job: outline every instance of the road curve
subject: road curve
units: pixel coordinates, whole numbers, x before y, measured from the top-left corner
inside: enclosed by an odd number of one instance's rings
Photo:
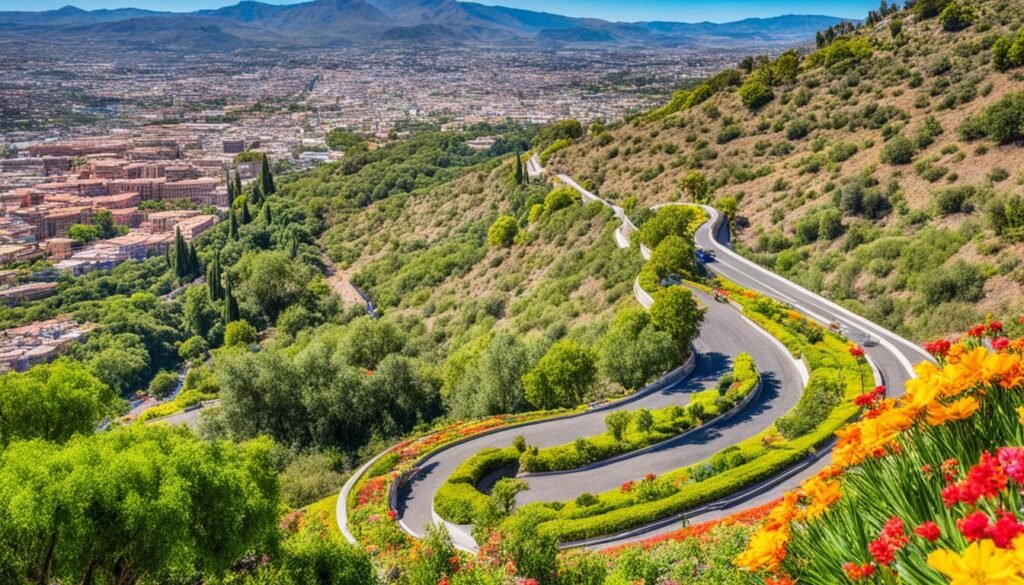
[[[782,345],[740,314],[732,305],[714,302],[704,292],[694,292],[708,308],[705,324],[695,344],[699,356],[694,374],[664,389],[635,398],[620,407],[625,410],[687,404],[691,393],[712,386],[720,375],[730,370],[732,360],[740,351],[752,354],[766,384],[757,400],[737,416],[641,453],[575,473],[525,478],[531,489],[520,494],[518,502],[570,500],[584,492],[599,493],[651,472],[660,474],[695,463],[768,427],[798,402],[806,377]],[[727,222],[716,210],[705,206],[710,218],[695,234],[697,245],[716,252],[718,260],[705,266],[713,272],[791,306],[823,324],[838,323],[856,340],[866,344],[865,349],[878,374],[895,393],[901,393],[905,381],[913,376],[912,363],[929,357],[918,346],[815,294],[743,258],[729,247]],[[507,447],[516,435],[524,435],[529,445],[545,447],[571,442],[577,437],[603,433],[606,410],[564,419],[549,420],[486,435],[441,450],[422,460],[417,471],[398,493],[396,510],[402,527],[415,537],[423,534],[428,526],[438,520],[431,505],[438,489],[462,461],[488,447]],[[705,506],[686,516],[692,522],[720,517],[775,498],[824,466],[826,457],[820,457],[791,472],[784,473],[718,505]],[[561,181],[577,190],[585,203],[599,202],[611,208],[622,224],[615,235],[618,246],[627,247],[635,227],[622,209],[585,190],[568,176],[556,175]],[[602,541],[599,547],[620,544],[676,530],[678,526],[668,525]],[[448,526],[458,544],[466,549],[475,548],[467,527]],[[544,171],[533,156],[531,176]]]

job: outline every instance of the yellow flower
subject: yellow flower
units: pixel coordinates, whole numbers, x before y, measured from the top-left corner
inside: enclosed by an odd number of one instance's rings
[[[950,585],[1024,585],[1024,578],[1020,577],[1014,557],[1014,553],[997,548],[992,540],[984,539],[973,543],[961,554],[945,549],[936,550],[928,555],[927,564],[950,579]]]
[[[1024,407],[1018,407],[1017,412],[1019,417],[1019,421],[1023,426],[1024,424]]]
[[[947,406],[939,403],[935,403],[928,407],[927,422],[933,426],[939,426],[951,421],[963,420],[973,415],[980,407],[978,400],[973,397],[966,397],[957,400]]]
[[[737,557],[735,563],[752,571],[767,570],[774,573],[786,555],[786,548],[789,538],[788,529],[771,530],[761,529],[752,536],[745,551]]]

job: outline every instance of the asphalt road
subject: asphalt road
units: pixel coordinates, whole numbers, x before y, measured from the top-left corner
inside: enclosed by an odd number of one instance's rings
[[[700,336],[695,343],[698,353],[697,369],[691,376],[668,388],[638,397],[620,407],[625,410],[687,404],[691,393],[713,386],[719,377],[730,370],[732,360],[740,351],[752,354],[765,384],[760,397],[739,415],[650,450],[594,468],[563,474],[527,478],[530,489],[520,494],[518,502],[570,500],[585,492],[600,493],[652,472],[660,474],[698,462],[727,447],[760,432],[795,405],[802,393],[805,375],[783,347],[729,304],[717,303],[704,293],[694,292],[708,310]],[[930,357],[914,344],[798,286],[739,256],[728,245],[728,227],[716,210],[707,208],[712,220],[700,227],[695,237],[698,245],[716,252],[717,260],[706,265],[711,271],[789,305],[821,323],[838,323],[863,346],[893,395],[902,393],[903,383],[913,375],[911,364]],[[420,470],[399,493],[397,511],[403,527],[417,537],[433,522],[432,503],[437,490],[460,463],[486,447],[508,447],[516,435],[524,435],[528,444],[543,447],[571,442],[577,437],[599,434],[605,430],[604,419],[608,411],[598,411],[567,419],[551,420],[488,435],[436,452],[421,463]],[[824,466],[827,457],[795,474],[762,484],[747,497],[721,509],[695,514],[689,519],[692,523],[720,517],[776,498]],[[581,193],[585,202],[598,201],[613,208],[630,232],[634,229],[620,209],[588,192],[566,176],[558,177]],[[605,543],[601,546],[615,545],[678,529],[676,524]],[[450,526],[458,544],[472,548],[467,527]]]

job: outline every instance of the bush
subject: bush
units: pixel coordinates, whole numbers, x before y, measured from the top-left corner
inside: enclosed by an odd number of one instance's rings
[[[549,215],[559,210],[573,206],[579,198],[578,194],[572,187],[566,186],[561,186],[550,191],[546,196],[544,200],[544,212]]]
[[[239,320],[227,324],[224,336],[224,345],[228,347],[252,345],[258,341],[258,335],[255,327],[243,320]]]
[[[844,385],[834,370],[820,369],[812,372],[805,391],[796,407],[777,421],[776,426],[780,433],[788,440],[792,440],[811,431],[827,418],[835,407],[841,403],[845,394],[845,389]]]
[[[459,524],[470,524],[484,509],[488,503],[488,496],[476,489],[476,484],[486,475],[507,466],[513,465],[519,460],[520,454],[513,446],[505,449],[490,448],[481,451],[460,464],[436,493],[434,501],[434,510],[445,520]]]
[[[755,79],[751,78],[739,88],[738,93],[744,105],[751,110],[756,110],[762,107],[771,101],[774,97],[772,90],[762,82]]]
[[[960,130],[961,137],[966,140],[974,140],[983,137],[987,137],[1001,144],[1007,144],[1024,138],[1024,92],[1009,94],[995,104],[986,108],[982,114],[968,119],[961,125]]]
[[[927,303],[933,305],[953,301],[976,302],[982,298],[984,294],[985,277],[977,266],[958,260],[955,264],[927,272],[919,276],[918,288],[922,292]]]
[[[953,187],[940,190],[934,193],[933,197],[938,211],[942,215],[949,215],[959,213],[968,213],[974,210],[970,200],[975,196],[976,189],[968,185],[963,186]]]
[[[962,30],[970,26],[976,20],[976,11],[972,6],[956,2],[952,2],[942,10],[939,18],[943,29],[949,32],[953,32]]]
[[[148,388],[148,394],[154,397],[163,398],[171,394],[177,388],[178,382],[178,373],[167,371],[159,371],[151,382]]]
[[[904,165],[912,162],[915,152],[915,145],[902,134],[891,139],[883,148],[881,156],[881,161],[891,165]]]
[[[519,227],[515,217],[508,215],[503,215],[498,217],[490,227],[487,236],[488,243],[493,247],[498,247],[509,248],[515,241],[516,237],[519,233]]]
[[[792,140],[799,140],[804,138],[811,132],[811,124],[806,120],[801,118],[793,121],[788,125],[786,132],[787,139]]]

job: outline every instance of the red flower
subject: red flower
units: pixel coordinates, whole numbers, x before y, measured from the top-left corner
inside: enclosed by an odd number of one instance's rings
[[[1024,483],[1024,448],[1018,447],[1004,447],[997,450],[997,457],[1004,470],[1008,476],[1018,483]]]
[[[933,342],[928,342],[923,345],[924,349],[929,353],[939,357],[943,357],[949,352],[951,345],[950,341],[944,339],[940,339]]]
[[[852,345],[854,346],[850,346],[849,351],[850,355],[858,359],[862,358],[865,354],[864,350],[861,346],[857,345]]]
[[[941,535],[941,531],[938,525],[932,521],[927,521],[914,529],[915,534],[925,539],[929,542],[934,543]]]
[[[980,324],[975,326],[968,330],[968,336],[978,338],[984,337],[985,332],[986,328],[984,324]]]
[[[389,509],[387,513],[388,518],[393,521],[397,518],[397,512],[393,509]]]
[[[870,564],[858,565],[851,562],[843,563],[843,569],[849,580],[855,582],[872,575],[874,571],[874,567]]]
[[[997,458],[987,452],[983,452],[980,459],[979,463],[969,470],[966,478],[961,486],[961,501],[973,504],[978,498],[987,497],[994,497],[1007,486],[1008,479],[1006,473],[1002,468]],[[970,502],[964,499],[965,494],[970,497]]]
[[[868,543],[868,551],[879,565],[889,565],[895,560],[895,550],[890,543],[883,539],[878,539]]]
[[[863,394],[858,395],[854,400],[854,404],[861,407],[868,406],[873,403],[876,397],[873,392],[868,392]]]
[[[620,491],[629,493],[628,492],[632,491],[634,484],[635,483],[631,480],[627,481],[620,486]]]
[[[921,471],[925,476],[929,476],[933,473],[933,469],[930,465],[926,464],[927,465],[922,466]]]
[[[656,478],[657,477],[655,473],[651,472],[646,474],[644,479],[649,482],[654,482]]]
[[[1024,532],[1024,526],[1018,521],[1013,513],[1006,511],[1001,511],[998,520],[988,528],[986,535],[994,541],[997,547],[1005,549],[1012,548],[1012,543],[1015,538]]]
[[[1024,324],[1024,315],[1023,315],[1019,318],[1018,323],[1023,324]]]
[[[941,495],[944,503],[947,508],[949,508],[957,504],[960,500],[960,490],[956,484],[949,483],[942,491]]]
[[[1001,322],[993,320],[989,323],[988,327],[991,332],[999,332],[1003,330],[1003,326]]]
[[[987,535],[989,530],[989,518],[982,512],[978,511],[973,513],[958,521],[957,522],[957,527],[966,539],[970,542],[981,539]]]
[[[1010,340],[1006,337],[998,337],[991,342],[992,349],[996,351],[1000,351],[1004,350],[1008,348],[1010,344]]]

